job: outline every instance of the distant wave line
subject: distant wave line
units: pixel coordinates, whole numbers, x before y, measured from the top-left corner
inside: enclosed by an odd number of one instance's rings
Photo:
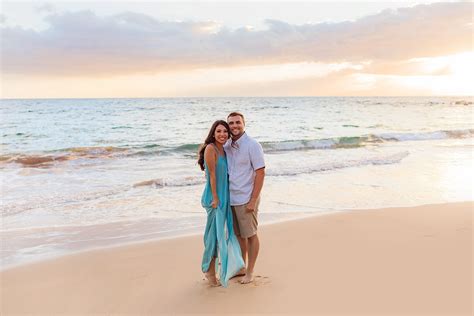
[[[42,167],[46,168],[62,162],[79,159],[104,159],[143,156],[170,155],[184,155],[195,157],[200,144],[185,144],[173,147],[153,143],[139,146],[129,147],[101,146],[79,147],[75,147],[56,150],[35,154],[9,154],[0,156],[0,164],[11,163],[15,163],[25,167]],[[322,139],[310,139],[262,142],[261,143],[265,153],[275,153],[291,151],[308,150],[342,149],[363,147],[370,146],[377,146],[386,142],[394,142],[415,141],[470,138],[474,136],[474,129],[466,129],[464,130],[445,130],[428,132],[408,133],[401,133],[397,132],[391,133],[371,134],[359,136],[353,136],[337,137]]]

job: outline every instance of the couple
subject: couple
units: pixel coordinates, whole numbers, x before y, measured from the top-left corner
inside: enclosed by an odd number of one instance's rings
[[[206,183],[201,202],[207,213],[207,220],[204,238],[205,247],[202,262],[202,269],[210,285],[227,287],[229,279],[235,276],[243,276],[241,283],[245,284],[253,281],[253,272],[259,249],[259,242],[257,234],[258,223],[257,218],[260,192],[262,188],[265,174],[265,166],[263,152],[261,145],[245,133],[245,123],[244,116],[237,112],[231,112],[227,118],[227,122],[220,120],[214,122],[204,143],[199,150],[198,164],[206,174]],[[219,281],[216,277],[216,268],[219,268]]]

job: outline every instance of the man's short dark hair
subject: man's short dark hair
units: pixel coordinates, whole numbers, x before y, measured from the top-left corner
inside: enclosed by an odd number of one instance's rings
[[[235,116],[239,116],[241,117],[244,124],[245,124],[245,120],[244,115],[238,112],[232,112],[228,115],[227,119],[229,119],[231,117]]]

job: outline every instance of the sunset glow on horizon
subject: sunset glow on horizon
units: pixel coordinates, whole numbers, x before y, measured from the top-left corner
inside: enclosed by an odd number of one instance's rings
[[[302,23],[295,24],[277,20],[266,20],[266,27],[259,29],[246,25],[233,29],[212,21],[165,21],[143,13],[126,12],[110,15],[97,15],[94,10],[47,12],[43,15],[48,27],[42,29],[10,24],[7,9],[2,16],[1,30],[2,40],[2,98],[72,98],[139,97],[232,96],[392,96],[441,95],[452,96],[473,95],[474,69],[474,54],[472,48],[472,3],[463,2],[425,4],[386,10],[349,21]]]

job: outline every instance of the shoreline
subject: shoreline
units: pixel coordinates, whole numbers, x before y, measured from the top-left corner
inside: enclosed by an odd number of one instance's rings
[[[110,249],[114,249],[122,247],[138,245],[145,243],[150,243],[159,242],[163,240],[169,240],[197,236],[202,236],[205,227],[205,223],[200,227],[196,227],[179,229],[172,231],[165,232],[162,237],[157,237],[149,239],[141,239],[133,241],[127,241],[116,244],[112,244],[104,246],[93,246],[89,248],[79,250],[75,250],[64,253],[31,260],[15,264],[0,266],[0,272],[2,272],[17,268],[60,259],[64,257],[82,254],[90,252]],[[306,219],[307,218],[323,216],[344,212],[359,211],[359,209],[347,209],[345,210],[333,210],[314,213],[296,212],[293,214],[278,218],[279,217],[272,214],[268,217],[273,217],[276,219],[270,219],[261,223],[259,227]],[[111,225],[115,223],[107,223]]]
[[[48,314],[52,313],[83,314],[101,313],[158,314],[216,313],[231,308],[237,313],[260,313],[342,315],[414,315],[470,315],[472,308],[472,228],[474,201],[465,202],[406,207],[340,212],[261,226],[259,234],[261,246],[256,268],[256,281],[249,285],[240,285],[237,278],[233,279],[228,288],[210,288],[203,279],[200,263],[203,248],[201,234],[88,251],[1,271],[3,301],[0,314],[31,313]]]
[[[4,266],[0,264],[0,273],[13,269],[42,263],[57,260],[65,257],[86,254],[89,252],[93,252],[131,246],[136,246],[142,244],[159,242],[165,240],[171,240],[190,237],[202,236],[205,226],[205,222],[201,227],[194,227],[174,230],[174,231],[165,232],[162,237],[158,237],[147,239],[143,239],[128,241],[102,246],[94,246],[84,249],[74,250],[60,254],[53,255],[41,258]],[[327,216],[344,213],[383,210],[402,208],[419,207],[461,203],[474,203],[474,199],[473,201],[465,201],[451,202],[436,204],[425,204],[410,206],[391,206],[380,208],[371,208],[367,209],[363,208],[345,209],[336,210],[336,209],[314,213],[296,212],[286,217],[280,217],[276,216],[274,219],[270,219],[259,224],[259,227],[282,224],[288,222],[299,221],[323,216]],[[104,225],[115,224],[113,223],[108,223]],[[271,217],[275,216],[274,214],[270,214]]]

